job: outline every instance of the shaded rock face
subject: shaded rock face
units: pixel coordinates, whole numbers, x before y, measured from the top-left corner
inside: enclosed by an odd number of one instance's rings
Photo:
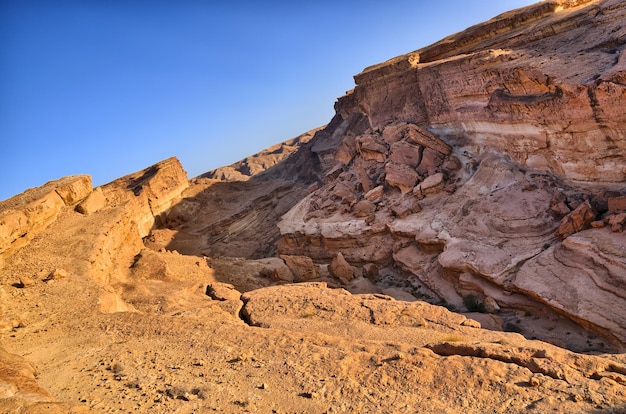
[[[280,163],[284,161],[299,148],[310,141],[313,137],[322,127],[307,132],[299,136],[275,145],[264,150],[259,153],[250,156],[228,166],[218,168],[203,174],[199,178],[215,179],[221,181],[246,181],[253,177],[263,173]]]

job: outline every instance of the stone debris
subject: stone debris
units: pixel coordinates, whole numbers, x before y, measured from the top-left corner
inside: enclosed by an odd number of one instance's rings
[[[572,235],[589,227],[597,216],[597,213],[588,201],[585,201],[561,220],[557,233],[558,237],[564,239]]]

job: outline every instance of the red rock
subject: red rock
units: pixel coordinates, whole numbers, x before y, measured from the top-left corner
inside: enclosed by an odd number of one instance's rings
[[[385,180],[390,186],[399,188],[403,194],[412,189],[418,181],[419,177],[416,171],[412,168],[403,164],[387,163],[385,166]]]
[[[448,155],[452,152],[452,147],[445,142],[434,134],[426,130],[415,125],[408,125],[407,128],[406,137],[416,143],[424,147],[432,149],[432,150],[444,155]]]
[[[444,189],[445,182],[444,181],[444,177],[442,173],[436,173],[436,174],[429,176],[417,186],[413,190],[414,194],[419,194],[425,196],[432,195],[436,194],[440,192]]]
[[[294,281],[301,282],[319,278],[319,272],[316,265],[315,265],[310,257],[289,255],[280,255],[280,257],[285,263],[293,275]]]
[[[622,196],[618,197],[608,198],[608,211],[609,213],[613,213],[619,211],[626,211],[626,196]]]
[[[337,182],[332,191],[332,195],[337,198],[341,199],[343,203],[350,205],[354,204],[358,200],[355,193],[354,188],[351,182],[340,181]]]
[[[365,277],[371,281],[374,282],[378,279],[379,275],[379,267],[372,263],[366,263],[363,267],[363,272]]]
[[[372,202],[377,202],[381,200],[384,193],[384,189],[383,186],[378,186],[367,192],[364,196],[365,199]]]
[[[624,229],[625,224],[626,226],[626,211],[625,213],[621,213],[609,216],[607,220],[608,224],[611,226],[611,230],[614,232],[622,232]]]
[[[365,161],[372,160],[379,162],[384,162],[386,159],[387,148],[382,144],[377,141],[376,137],[369,135],[364,135],[366,136],[361,136],[356,139],[356,143],[357,149]]]
[[[570,208],[566,205],[567,197],[561,192],[557,192],[553,197],[550,203],[550,210],[558,216],[562,217],[570,213]]]
[[[281,267],[283,266],[279,267],[278,267],[273,270],[272,275],[273,280],[277,281],[281,281],[288,282],[290,283],[294,281],[294,277],[292,273],[287,266]]]
[[[427,175],[431,175],[435,174],[442,165],[444,161],[444,156],[437,151],[433,150],[429,148],[425,148],[422,154],[422,158],[418,167],[417,166],[417,171],[421,176]]]
[[[562,220],[557,231],[557,234],[562,240],[573,234],[589,227],[596,217],[597,213],[587,200],[585,202],[581,204],[573,211],[565,217]]]
[[[331,263],[328,268],[330,274],[335,277],[339,279],[342,283],[347,284],[351,280],[359,276],[358,269],[348,263],[340,251],[335,257]]]
[[[400,164],[404,164],[414,168],[418,166],[420,162],[421,158],[421,148],[418,146],[410,144],[405,141],[400,141],[391,145],[391,152],[389,157],[389,161],[395,163]]]
[[[416,200],[412,198],[403,198],[394,203],[391,207],[391,211],[396,217],[400,218],[404,218],[411,214],[420,212],[421,208]]]
[[[590,224],[592,228],[602,228],[606,226],[606,224],[601,220],[595,220],[597,221],[592,221]]]
[[[353,206],[353,210],[354,214],[358,217],[366,217],[375,212],[376,210],[376,205],[372,202],[367,200],[363,200],[358,202]]]

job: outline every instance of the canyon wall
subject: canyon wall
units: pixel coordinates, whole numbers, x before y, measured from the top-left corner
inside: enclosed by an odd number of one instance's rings
[[[424,48],[371,67],[355,76],[356,87],[336,102],[337,117],[311,141],[311,151],[320,159],[319,187],[281,218],[279,253],[302,254],[327,263],[340,253],[349,263],[366,271],[370,266],[399,268],[418,280],[422,293],[463,309],[463,298],[470,294],[510,309],[552,309],[623,347],[626,343],[626,317],[620,305],[626,296],[625,208],[626,176],[626,32],[622,24],[626,17],[626,4],[619,1],[544,2],[500,16]]]

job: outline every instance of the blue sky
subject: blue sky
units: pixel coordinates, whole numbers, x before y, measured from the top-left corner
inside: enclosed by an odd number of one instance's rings
[[[422,47],[504,11],[535,3],[531,0],[345,1],[338,0],[292,1],[108,0],[60,0],[52,1],[0,0],[0,200],[65,175],[90,174],[97,186],[172,156],[179,157],[190,178],[232,162],[331,121],[334,101],[354,86],[352,77],[366,67]]]

